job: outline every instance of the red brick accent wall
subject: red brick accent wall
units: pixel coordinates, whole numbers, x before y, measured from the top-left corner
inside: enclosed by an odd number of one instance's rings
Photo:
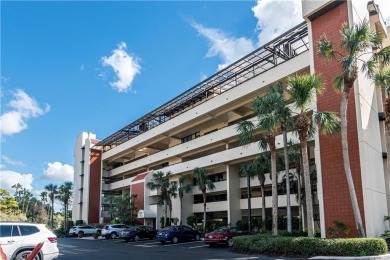
[[[333,225],[333,221],[337,220],[347,225],[351,230],[350,236],[357,236],[356,230],[349,192],[344,171],[341,146],[341,136],[324,136],[320,135],[320,142],[321,166],[323,185],[325,219],[325,229]],[[335,92],[333,83],[335,76],[339,75],[342,70],[340,65],[336,61],[328,62],[323,59],[318,55],[315,47],[313,45],[315,72],[321,75],[326,85],[326,89],[323,94],[318,96],[318,111],[333,111],[339,113],[340,109],[340,105],[341,95]],[[364,214],[359,154],[356,113],[355,106],[354,91],[351,91],[349,98],[348,109],[348,135],[350,162],[356,191],[361,212],[364,224]],[[348,22],[348,9],[346,2],[312,21],[313,42],[316,44],[324,33],[331,42],[340,41],[340,31],[342,23]]]
[[[101,176],[101,151],[91,149],[90,154],[90,171],[89,194],[89,198],[88,219],[88,223],[99,223],[100,217],[100,198]]]
[[[135,201],[135,205],[137,209],[137,212],[144,209],[144,187],[145,183],[144,182],[140,182],[142,183],[132,184],[131,189],[131,194],[136,194],[137,196],[136,200]],[[142,224],[144,223],[139,220],[138,220],[140,224]]]

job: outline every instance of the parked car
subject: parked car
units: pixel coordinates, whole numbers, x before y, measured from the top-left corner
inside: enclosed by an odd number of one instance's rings
[[[19,222],[0,222],[0,244],[3,251],[8,259],[25,259],[40,242],[44,242],[44,243],[34,260],[50,260],[58,257],[59,253],[57,245],[57,236],[53,234],[50,230],[46,228],[44,224],[27,223]]]
[[[107,224],[109,225],[105,225],[103,229],[101,231],[101,236],[105,237],[107,239],[111,238],[114,239],[119,237],[120,232],[124,230],[129,228],[129,226],[124,224]]]
[[[163,245],[164,244],[168,241],[169,241],[175,244],[179,242],[179,241],[196,240],[200,240],[200,238],[201,234],[197,231],[187,226],[181,225],[179,226],[169,226],[162,229],[157,232],[156,239],[160,241]]]
[[[219,244],[221,244],[226,245],[230,247],[233,246],[233,237],[238,236],[250,234],[250,232],[246,231],[243,230],[237,227],[222,227],[210,233],[206,233],[204,237],[204,241],[205,243],[210,245],[211,246],[215,246]]]
[[[70,235],[77,236],[78,234],[85,235],[92,235],[92,234],[100,232],[101,231],[97,228],[90,225],[77,225],[79,226],[74,226],[70,229],[68,234]]]
[[[124,239],[127,242],[131,240],[138,241],[138,240],[143,238],[154,239],[156,236],[156,230],[151,227],[147,226],[133,226],[135,227],[131,227],[120,232],[120,238]]]

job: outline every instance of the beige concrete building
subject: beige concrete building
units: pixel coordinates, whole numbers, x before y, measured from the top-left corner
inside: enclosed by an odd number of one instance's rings
[[[237,123],[246,120],[256,120],[251,104],[254,98],[265,93],[271,84],[277,83],[296,73],[320,73],[324,78],[327,89],[312,106],[312,110],[327,111],[339,111],[340,96],[333,91],[332,79],[342,71],[338,63],[326,63],[317,56],[315,44],[325,32],[329,40],[337,40],[343,21],[352,24],[359,22],[365,17],[370,20],[372,28],[382,33],[387,44],[390,31],[385,25],[378,10],[367,12],[367,1],[320,1],[302,0],[305,21],[251,53],[196,85],[180,95],[100,141],[95,141],[96,136],[90,133],[81,133],[75,144],[75,174],[73,220],[81,219],[90,223],[111,221],[106,195],[128,193],[139,195],[136,201],[140,222],[158,227],[160,218],[163,214],[162,208],[157,205],[157,192],[148,190],[145,186],[154,171],[172,172],[174,181],[183,175],[187,177],[187,183],[193,183],[193,170],[197,167],[205,167],[216,188],[208,192],[207,217],[217,221],[224,220],[233,225],[248,213],[246,194],[246,179],[239,177],[238,170],[241,165],[254,159],[260,152],[257,142],[244,147],[237,141]],[[387,227],[382,217],[390,214],[390,180],[386,165],[386,142],[384,134],[384,124],[380,116],[383,111],[382,95],[363,74],[359,76],[350,99],[348,116],[349,130],[350,159],[360,208],[367,236],[378,237]],[[340,135],[327,137],[317,135],[309,144],[310,163],[317,173],[317,183],[312,185],[317,195],[315,202],[315,219],[318,230],[325,236],[327,228],[332,225],[334,220],[341,221],[354,230],[354,220],[341,157]],[[184,224],[188,215],[204,213],[200,190],[195,187],[183,199],[183,212],[179,206],[179,199],[173,200],[173,217],[182,219]],[[252,216],[260,216],[262,205],[258,181],[255,177],[251,183]],[[271,215],[271,180],[266,177],[266,201],[267,213]],[[279,194],[279,214],[286,215],[286,194]],[[291,197],[293,215],[298,216],[298,204],[294,193]],[[283,142],[281,134],[276,141],[278,152],[283,153]],[[297,140],[290,132],[290,138]],[[280,181],[284,173],[279,174]]]

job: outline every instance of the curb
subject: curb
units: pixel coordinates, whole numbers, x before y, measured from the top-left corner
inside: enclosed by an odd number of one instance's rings
[[[310,258],[308,259],[317,260],[331,260],[329,259],[336,260],[364,260],[383,259],[390,259],[390,253],[387,254],[375,256],[368,256],[356,257],[352,257],[330,256],[318,256]]]

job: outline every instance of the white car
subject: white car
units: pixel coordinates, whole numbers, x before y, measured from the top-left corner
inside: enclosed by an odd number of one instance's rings
[[[71,235],[75,236],[79,234],[86,235],[91,235],[95,233],[100,233],[100,229],[94,227],[90,225],[80,225],[78,226],[74,226],[70,229],[68,234]]]
[[[8,260],[9,259],[27,259],[28,256],[37,244],[44,242],[43,246],[37,255],[33,260],[50,260],[58,257],[59,253],[57,245],[57,236],[53,234],[50,230],[46,228],[44,224],[17,222],[0,222],[0,245]]]
[[[109,225],[105,225],[103,229],[101,231],[101,236],[105,237],[107,239],[111,238],[114,239],[119,237],[120,232],[124,230],[129,228],[129,226],[124,224],[107,224]]]

